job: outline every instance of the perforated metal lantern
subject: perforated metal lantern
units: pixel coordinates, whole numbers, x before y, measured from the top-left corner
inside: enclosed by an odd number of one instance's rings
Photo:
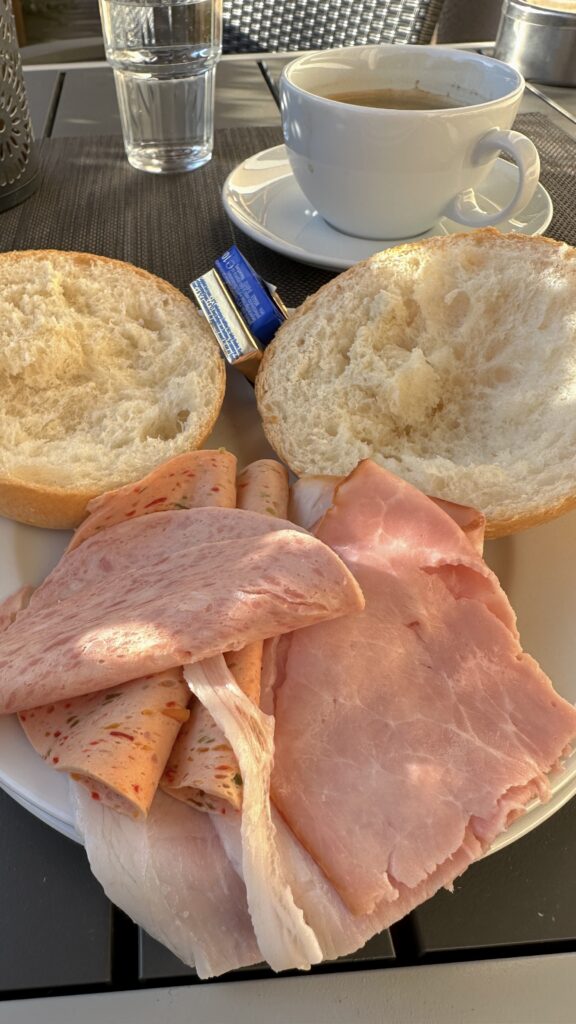
[[[38,164],[32,136],[32,131],[14,17],[10,0],[0,0],[0,211],[13,206],[27,198],[39,184]]]

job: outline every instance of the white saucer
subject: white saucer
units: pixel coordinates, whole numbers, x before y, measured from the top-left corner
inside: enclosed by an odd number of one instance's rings
[[[229,217],[246,234],[271,249],[305,263],[336,270],[345,269],[379,251],[399,244],[410,239],[382,240],[367,240],[346,235],[330,227],[311,206],[293,177],[284,146],[277,146],[249,157],[230,174],[223,187],[223,203]],[[504,207],[513,193],[518,171],[514,164],[499,158],[489,176],[476,194],[478,204],[486,213]],[[550,223],[553,213],[552,200],[542,185],[538,184],[536,192],[528,206],[513,219],[503,221],[497,225],[499,230],[506,232],[514,231],[528,235],[542,234]],[[423,238],[473,230],[444,217],[432,230],[418,237]]]

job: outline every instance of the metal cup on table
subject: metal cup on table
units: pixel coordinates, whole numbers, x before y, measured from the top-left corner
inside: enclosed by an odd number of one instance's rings
[[[495,42],[494,57],[508,63],[517,68],[527,80],[542,84],[572,87],[576,86],[576,0],[504,0],[501,17]]]
[[[107,60],[113,66],[126,155],[131,165],[137,169],[157,173],[193,171],[211,159],[213,144],[214,96],[216,65],[221,53],[221,0],[99,0]]]

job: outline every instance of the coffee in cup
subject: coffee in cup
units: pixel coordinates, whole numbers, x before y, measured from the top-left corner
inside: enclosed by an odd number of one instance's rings
[[[297,182],[312,205],[331,226],[351,235],[382,240],[412,237],[430,230],[443,216],[471,227],[492,226],[520,211],[531,200],[539,180],[539,156],[532,142],[511,128],[522,98],[525,83],[520,73],[508,65],[477,53],[435,46],[373,45],[321,51],[295,59],[282,72],[280,87],[283,133],[291,167]],[[478,207],[474,191],[490,173],[501,151],[510,156],[518,165],[518,185],[508,204],[500,210],[487,214]]]

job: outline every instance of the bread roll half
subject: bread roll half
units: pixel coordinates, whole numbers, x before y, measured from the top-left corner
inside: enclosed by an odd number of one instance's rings
[[[576,505],[576,250],[549,239],[485,230],[410,243],[381,253],[343,273],[309,298],[281,328],[263,359],[256,383],[257,400],[266,435],[278,454],[296,474],[346,474],[363,458],[371,458],[429,494],[478,508],[487,516],[487,536],[500,536],[552,518]]]
[[[186,450],[200,447],[210,432],[221,408],[225,386],[225,368],[212,332],[191,301],[169,283],[126,263],[90,254],[47,251],[0,253],[0,513],[29,524],[58,528],[72,528],[82,520],[89,498],[142,477],[159,463]]]

